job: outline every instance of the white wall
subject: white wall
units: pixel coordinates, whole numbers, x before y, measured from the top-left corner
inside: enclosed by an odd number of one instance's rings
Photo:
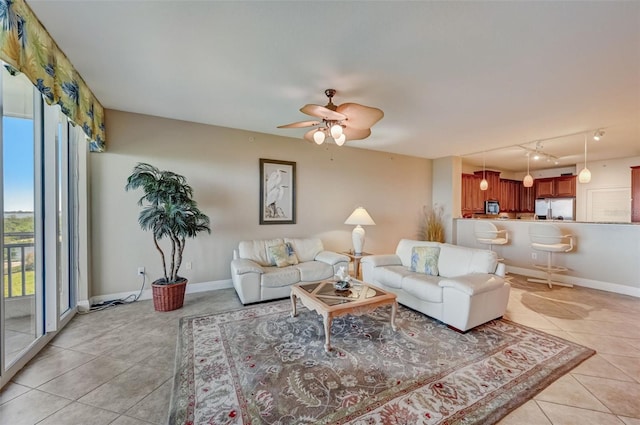
[[[606,191],[610,192],[621,191],[620,193],[629,193],[627,200],[627,205],[628,211],[626,215],[626,219],[621,221],[630,222],[631,200],[630,196],[631,180],[631,166],[636,166],[640,165],[640,157],[632,157],[601,161],[589,162],[588,167],[591,173],[591,181],[586,184],[577,183],[576,204],[576,221],[591,221],[592,201],[594,192],[599,192]],[[611,214],[614,216],[620,214]]]
[[[445,226],[445,241],[451,243],[453,239],[453,217],[461,217],[461,184],[462,162],[460,157],[447,157],[434,160],[432,177],[433,185],[433,205],[438,205],[443,207]]]
[[[350,249],[352,226],[344,225],[345,220],[357,206],[365,206],[377,224],[366,228],[366,251],[376,253],[393,253],[400,238],[415,238],[422,206],[431,202],[431,160],[338,146],[318,146],[299,139],[282,137],[110,110],[106,117],[108,139],[107,152],[90,155],[91,183],[91,297],[139,290],[141,282],[136,275],[137,266],[144,266],[151,281],[161,276],[160,261],[149,233],[141,231],[136,220],[140,210],[136,203],[142,192],[125,192],[126,179],[137,162],[145,162],[184,175],[192,186],[199,206],[212,220],[212,235],[203,234],[187,243],[183,262],[192,262],[193,270],[181,269],[180,273],[194,283],[230,280],[229,261],[239,240],[288,236],[316,236],[322,239],[327,249],[339,251]],[[297,162],[297,225],[259,225],[259,157]]]

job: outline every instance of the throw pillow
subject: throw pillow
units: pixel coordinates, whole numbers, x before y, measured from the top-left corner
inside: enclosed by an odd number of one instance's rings
[[[275,245],[269,246],[269,252],[271,256],[275,262],[277,267],[284,267],[289,265],[288,257],[287,252],[286,246],[284,244]]]
[[[440,247],[421,246],[421,247],[412,247],[411,266],[411,271],[437,276],[439,272],[438,269],[438,259],[440,251]]]
[[[291,243],[292,242],[286,242],[285,245],[287,251],[288,259],[289,264],[294,265],[298,264],[299,262],[298,258]]]
[[[269,246],[269,252],[275,263],[277,267],[284,267],[290,265],[294,265],[299,263],[298,259],[290,243],[285,244],[281,244]]]

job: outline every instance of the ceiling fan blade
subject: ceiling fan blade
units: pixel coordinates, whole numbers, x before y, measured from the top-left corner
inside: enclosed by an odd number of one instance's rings
[[[358,129],[348,126],[343,129],[343,133],[346,137],[346,141],[355,140],[359,140],[367,138],[371,135],[371,129]]]
[[[313,138],[313,134],[318,130],[316,129],[312,129],[305,133],[306,134],[302,137],[306,140],[311,142],[315,144],[315,142]]]
[[[329,109],[323,106],[312,104],[307,104],[299,110],[308,115],[314,116],[328,120],[335,121],[345,120],[347,117],[343,114]]]
[[[277,128],[298,128],[309,127],[321,124],[321,122],[319,121],[300,121],[302,122],[289,123],[291,124],[277,126]]]
[[[336,111],[347,116],[348,123],[349,127],[356,129],[369,129],[377,122],[384,117],[384,112],[378,108],[370,107],[354,103],[344,103],[337,107]]]

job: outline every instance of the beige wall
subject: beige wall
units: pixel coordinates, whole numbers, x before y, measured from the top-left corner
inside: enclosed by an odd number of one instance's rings
[[[422,206],[431,202],[431,160],[345,147],[313,145],[301,139],[282,137],[110,110],[106,114],[108,141],[108,152],[90,155],[91,183],[91,282],[90,293],[91,297],[139,290],[141,282],[136,275],[137,266],[145,266],[150,281],[160,277],[160,260],[150,234],[141,231],[136,220],[140,209],[136,203],[142,192],[124,192],[125,180],[137,162],[146,162],[184,175],[193,187],[199,207],[212,219],[212,235],[203,234],[187,243],[184,260],[193,264],[193,270],[181,269],[181,274],[194,283],[230,280],[229,261],[239,240],[291,236],[316,236],[322,239],[326,248],[338,251],[351,248],[351,226],[342,224],[357,205],[366,207],[377,225],[366,227],[366,252],[392,253],[400,237],[415,238]],[[259,157],[297,162],[297,225],[259,225]]]

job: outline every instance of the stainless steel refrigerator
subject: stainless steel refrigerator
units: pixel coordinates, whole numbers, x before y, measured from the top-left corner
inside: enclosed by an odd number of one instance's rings
[[[535,200],[535,215],[539,218],[567,220],[575,220],[575,198],[540,198]]]

